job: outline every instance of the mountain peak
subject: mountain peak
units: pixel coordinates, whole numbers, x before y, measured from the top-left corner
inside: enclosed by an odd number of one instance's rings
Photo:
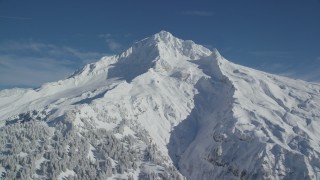
[[[161,31],[155,34],[154,35],[155,38],[164,39],[168,39],[175,38],[170,32],[163,30],[161,30]]]
[[[169,44],[173,44],[175,45],[180,43],[185,40],[183,40],[176,37],[169,32],[163,30],[153,35],[151,38],[157,42],[155,43],[164,43],[168,45]],[[190,42],[192,42],[191,40]]]
[[[155,34],[148,38],[146,39],[148,39],[156,44],[163,43],[168,44],[172,44],[172,43],[174,44],[178,42],[178,43],[182,41],[183,41],[183,40],[176,37],[169,32],[163,30]]]
[[[182,60],[194,60],[209,56],[213,53],[210,50],[202,46],[197,44],[190,40],[183,40],[176,37],[169,32],[163,30],[151,36],[136,42],[133,46],[129,48],[125,51],[118,55],[104,57],[98,62],[87,65],[83,68],[72,75],[71,77],[80,76],[78,75],[88,76],[88,74],[96,74],[99,72],[104,73],[109,66],[111,65],[115,67],[123,68],[123,64],[132,64],[135,68],[134,73],[131,74],[133,79],[134,75],[144,72],[149,68],[153,66],[158,60],[165,61],[169,64],[173,63],[172,65]],[[131,78],[124,78],[128,80]],[[108,72],[114,71],[113,69]]]
[[[153,44],[154,48],[155,46],[159,52],[159,55],[162,57],[171,59],[172,58],[178,58],[185,57],[181,59],[187,59],[192,60],[207,56],[211,54],[210,50],[190,40],[183,40],[171,34],[170,32],[163,30],[159,32],[148,38],[140,42],[147,42]]]

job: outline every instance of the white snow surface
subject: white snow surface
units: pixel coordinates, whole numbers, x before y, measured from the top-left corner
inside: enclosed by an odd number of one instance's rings
[[[64,180],[68,178],[68,176],[75,176],[76,175],[74,171],[67,169],[64,173],[64,171],[59,175],[57,179],[60,180]]]
[[[16,89],[0,91],[0,125],[5,126],[8,119],[12,119],[20,114],[35,110],[43,113],[39,115],[42,120],[49,122],[71,111],[75,111],[74,124],[82,131],[83,123],[80,118],[87,118],[91,120],[91,125],[96,128],[112,129],[123,120],[140,125],[148,132],[152,140],[157,145],[164,158],[164,163],[175,165],[182,175],[190,179],[315,179],[320,165],[320,85],[270,74],[232,63],[221,56],[217,50],[210,50],[191,41],[180,40],[164,30],[154,35],[136,43],[130,48],[121,54],[102,58],[98,62],[87,65],[67,79],[51,83],[47,83],[36,89]],[[135,135],[137,130],[125,126],[123,135]],[[60,179],[74,173],[71,169],[59,175]],[[94,156],[90,150],[87,158],[94,161]],[[108,121],[101,118],[108,116]]]

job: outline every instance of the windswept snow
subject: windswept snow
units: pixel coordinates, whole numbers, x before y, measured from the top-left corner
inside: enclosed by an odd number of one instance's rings
[[[61,179],[71,177],[82,179],[158,179],[254,179],[317,179],[320,167],[320,85],[273,75],[235,64],[222,57],[216,49],[212,51],[191,41],[180,40],[164,30],[138,42],[121,54],[102,58],[100,61],[87,65],[65,80],[45,84],[37,89],[16,89],[0,91],[0,144],[1,151],[0,162],[4,162],[2,170],[3,177],[10,178],[22,177],[29,179],[49,177]]]
[[[68,178],[70,176],[75,176],[75,172],[68,169],[65,171],[61,172],[61,174],[59,175],[57,179],[60,180],[64,180]]]

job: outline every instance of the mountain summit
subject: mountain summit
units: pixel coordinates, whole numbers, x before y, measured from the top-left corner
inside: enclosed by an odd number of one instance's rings
[[[47,83],[36,89],[16,89],[0,91],[0,173],[3,179],[188,179],[192,180],[205,179],[315,179],[320,177],[320,89],[320,85],[270,74],[232,63],[224,58],[216,49],[212,51],[191,41],[180,40],[164,30],[138,42],[121,54],[104,57],[95,63],[89,64],[66,79],[55,82]]]

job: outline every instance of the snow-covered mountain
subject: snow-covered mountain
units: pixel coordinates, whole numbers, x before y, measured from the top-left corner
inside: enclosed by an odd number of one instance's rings
[[[121,54],[102,58],[98,62],[89,64],[65,80],[45,84],[37,89],[16,89],[0,91],[0,172],[4,179],[184,179],[198,180],[206,179],[315,179],[320,177],[320,85],[270,74],[232,63],[221,56],[217,50],[212,51],[191,41],[185,41],[177,38],[168,32],[162,31],[138,42]]]

